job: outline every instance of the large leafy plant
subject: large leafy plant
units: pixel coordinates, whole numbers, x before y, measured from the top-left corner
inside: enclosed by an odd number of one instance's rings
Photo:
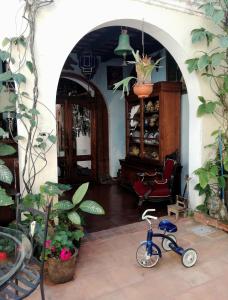
[[[207,99],[203,96],[198,96],[200,103],[197,113],[198,117],[209,115],[215,118],[219,125],[211,134],[213,141],[208,147],[212,150],[213,155],[207,159],[204,165],[196,170],[195,173],[199,179],[199,184],[195,185],[200,195],[205,195],[205,204],[207,207],[208,201],[213,205],[213,199],[221,199],[222,205],[218,205],[221,209],[226,210],[224,205],[225,199],[225,195],[224,191],[226,186],[228,169],[228,100],[227,96],[228,90],[228,76],[227,72],[228,68],[228,0],[210,0],[200,6],[204,11],[206,16],[214,22],[215,33],[203,27],[195,29],[191,32],[192,38],[192,43],[206,43],[208,51],[200,51],[197,56],[186,61],[190,73],[194,71],[198,72],[207,79],[209,85],[215,96],[211,99]],[[223,215],[227,218],[227,212]]]
[[[105,214],[105,212],[102,206],[95,201],[91,200],[85,200],[83,199],[88,189],[89,184],[88,182],[79,186],[79,187],[74,194],[72,198],[72,201],[66,200],[62,200],[55,204],[54,203],[53,209],[57,214],[59,217],[59,219],[66,223],[70,223],[74,225],[82,225],[82,217],[81,212],[83,212],[96,215],[101,215]]]

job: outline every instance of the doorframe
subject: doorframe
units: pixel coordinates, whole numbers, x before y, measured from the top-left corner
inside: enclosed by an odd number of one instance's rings
[[[108,116],[108,112],[107,108],[106,103],[102,94],[95,84],[88,80],[84,77],[78,74],[72,73],[73,72],[62,71],[59,78],[66,78],[73,81],[77,81],[78,84],[82,83],[83,84],[94,90],[94,99],[96,99],[97,106],[96,107],[96,121],[97,125],[96,136],[96,160],[97,176],[96,181],[101,182],[105,180],[110,177],[109,168],[109,135]],[[56,96],[56,100],[57,98],[59,96]]]

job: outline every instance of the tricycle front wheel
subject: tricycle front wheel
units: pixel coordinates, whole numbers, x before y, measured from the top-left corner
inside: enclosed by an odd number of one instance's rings
[[[152,255],[148,254],[147,248],[147,244],[146,242],[142,244],[138,247],[138,248],[136,252],[136,259],[139,265],[145,268],[150,268],[155,266],[158,262],[160,257],[159,254],[158,250],[152,244]]]

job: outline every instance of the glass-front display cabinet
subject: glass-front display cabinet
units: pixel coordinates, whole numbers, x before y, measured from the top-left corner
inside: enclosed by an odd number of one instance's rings
[[[154,84],[153,94],[148,98],[143,98],[139,99],[136,95],[131,94],[125,98],[126,104],[126,159],[120,160],[121,168],[120,173],[121,181],[131,185],[135,180],[137,172],[150,171],[156,168],[162,167],[164,162],[165,156],[179,150],[180,144],[180,107],[181,85],[179,82],[160,82]]]

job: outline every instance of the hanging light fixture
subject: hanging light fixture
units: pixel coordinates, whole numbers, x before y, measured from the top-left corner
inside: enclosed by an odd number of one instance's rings
[[[98,65],[96,56],[91,52],[93,51],[88,50],[79,55],[79,68],[80,68],[83,75],[89,80],[93,77],[96,71]]]
[[[126,29],[121,29],[121,33],[119,37],[118,45],[114,50],[114,52],[116,55],[123,56],[123,64],[121,65],[125,66],[127,65],[126,62],[126,56],[130,54],[132,54],[131,53],[133,49],[130,45],[129,36]]]

